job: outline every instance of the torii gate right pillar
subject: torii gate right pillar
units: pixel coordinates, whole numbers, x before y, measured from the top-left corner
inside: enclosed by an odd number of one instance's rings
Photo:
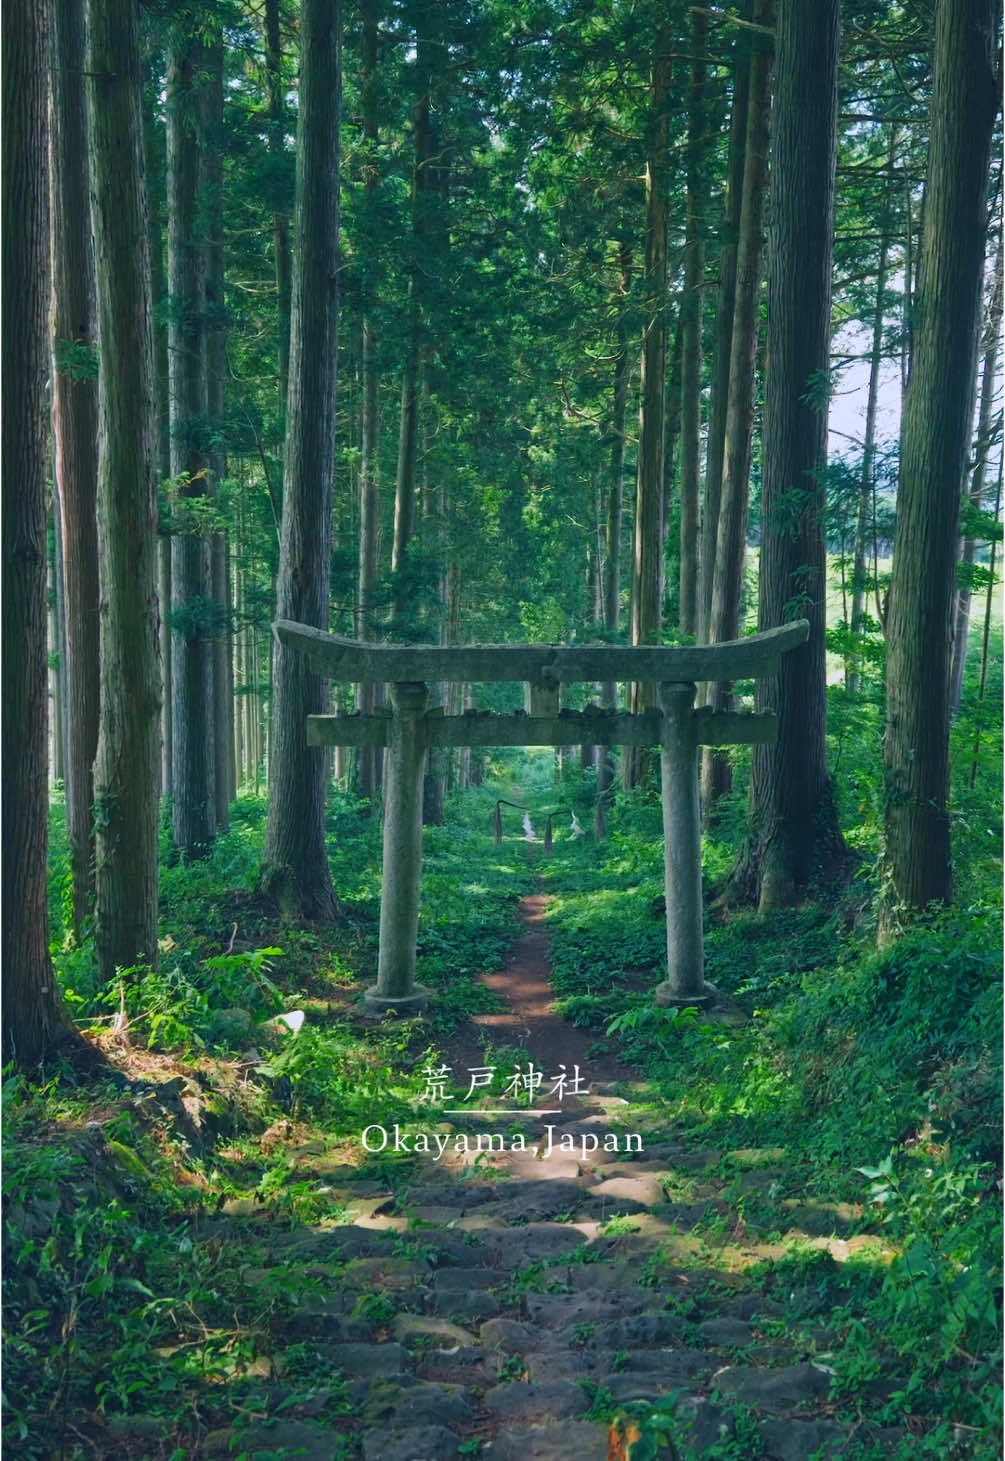
[[[710,1003],[718,991],[704,980],[700,802],[698,741],[694,709],[695,683],[666,682],[660,685],[660,702],[663,718],[663,733],[661,739],[661,769],[664,846],[668,978],[655,989],[655,1002],[663,1006],[690,1006]]]

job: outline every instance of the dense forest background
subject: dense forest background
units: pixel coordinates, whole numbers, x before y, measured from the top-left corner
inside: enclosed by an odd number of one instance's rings
[[[382,765],[378,753],[307,749],[308,714],[374,710],[381,687],[327,684],[278,644],[277,616],[363,640],[461,642],[718,643],[802,617],[811,635],[772,680],[707,687],[717,708],[756,703],[779,716],[772,747],[706,751],[702,768],[709,948],[716,984],[788,1012],[770,1038],[817,1071],[847,1055],[849,1085],[812,1098],[832,1105],[863,1132],[861,1109],[889,1082],[882,1148],[839,1141],[836,1109],[814,1158],[846,1174],[911,1139],[949,1185],[893,1186],[906,1227],[927,1244],[922,1300],[946,1340],[946,1367],[984,1364],[997,1319],[961,1279],[982,1253],[999,1178],[994,972],[1000,925],[1002,401],[998,368],[1003,307],[999,20],[991,0],[749,0],[724,8],[647,0],[8,0],[3,91],[4,1052],[20,1141],[55,1070],[105,1080],[108,1062],[133,1038],[153,1051],[242,1045],[223,1019],[288,1002],[263,972],[279,939],[292,955],[288,985],[320,997],[321,965],[341,986],[366,977],[372,957]],[[569,874],[589,906],[561,905],[555,967],[572,980],[562,992],[585,1022],[618,1017],[568,971],[658,965],[641,908],[659,849],[658,757],[594,748],[532,764],[461,750],[432,756],[425,781],[427,852],[447,860],[431,883],[445,915],[422,914],[448,973],[506,945],[503,893],[464,905],[446,835],[516,776],[593,828]],[[523,687],[440,686],[448,713],[523,706]],[[955,1418],[960,1454],[994,1422],[973,1400],[988,1372],[937,1414]],[[651,685],[575,687],[567,707],[655,703]],[[658,1064],[666,1037],[641,1015],[620,1030],[638,1060]],[[718,1046],[694,1051],[695,1076],[740,1098]],[[915,1366],[912,1405],[930,1379],[916,1336],[900,1337]],[[632,886],[637,903],[609,905],[601,890]]]

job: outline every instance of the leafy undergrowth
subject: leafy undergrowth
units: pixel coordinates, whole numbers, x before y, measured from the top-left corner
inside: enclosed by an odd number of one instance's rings
[[[106,986],[99,982],[90,941],[75,949],[64,931],[68,879],[63,808],[55,807],[50,887],[57,970],[71,1015],[108,1059],[105,1077],[81,1086],[67,1070],[52,1070],[40,1084],[9,1075],[4,1091],[5,1443],[23,1461],[75,1457],[158,1458],[242,1454],[241,1435],[263,1414],[318,1418],[345,1432],[341,1452],[354,1457],[358,1450],[339,1372],[312,1346],[304,1315],[340,1275],[297,1254],[296,1242],[349,1221],[409,1170],[408,1154],[364,1151],[360,1132],[371,1123],[409,1131],[428,1125],[423,1070],[439,1057],[436,1045],[473,1012],[496,1008],[496,999],[476,977],[499,966],[517,931],[517,903],[531,880],[521,844],[491,845],[492,795],[474,790],[450,805],[448,826],[427,829],[417,973],[436,996],[429,1019],[376,1023],[364,1017],[359,997],[376,976],[380,830],[365,804],[336,796],[327,823],[333,876],[347,915],[336,929],[280,927],[275,907],[256,891],[266,812],[265,801],[245,797],[233,807],[232,826],[204,862],[171,866],[164,846],[159,967],[127,969]]]
[[[884,953],[877,953],[865,881],[828,900],[763,918],[747,913],[709,915],[706,938],[707,974],[725,997],[725,1014],[657,1009],[649,992],[666,966],[658,808],[626,798],[614,820],[604,857],[573,849],[551,867],[550,939],[555,982],[566,1017],[602,1031],[651,1081],[676,1129],[707,1149],[773,1154],[778,1169],[762,1184],[743,1182],[732,1191],[752,1228],[776,1239],[797,1226],[814,1233],[880,1231],[895,1255],[889,1263],[860,1255],[841,1266],[813,1249],[766,1266],[764,1284],[784,1294],[794,1265],[801,1272],[799,1305],[786,1322],[824,1315],[843,1330],[843,1346],[833,1357],[835,1398],[912,1429],[911,1455],[1000,1455],[1001,1143],[1000,901],[985,849],[970,860],[985,873],[970,902],[911,929]],[[705,849],[707,879],[726,863],[725,849],[710,840]],[[716,1174],[728,1193],[743,1169],[727,1156]],[[995,812],[984,805],[982,821],[995,826]]]

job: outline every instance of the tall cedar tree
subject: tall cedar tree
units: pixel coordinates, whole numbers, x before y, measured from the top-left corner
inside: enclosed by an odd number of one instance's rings
[[[755,401],[756,367],[763,271],[763,218],[768,175],[771,44],[762,33],[752,41],[747,92],[748,103],[738,241],[733,265],[734,279],[728,373],[725,384],[725,417],[718,476],[718,503],[708,631],[709,643],[735,640],[740,634],[741,593],[743,585]],[[732,787],[729,756],[707,749],[702,760],[702,791],[706,812]],[[732,706],[732,686],[721,681],[708,686],[706,701],[720,711]],[[753,17],[759,26],[770,28],[774,19],[774,0],[756,0]]]
[[[192,17],[182,14],[172,28],[167,83],[168,260],[170,354],[171,476],[178,480],[178,524],[172,540],[172,814],[175,846],[188,858],[208,853],[216,834],[215,739],[213,724],[213,643],[207,618],[211,597],[210,549],[200,508],[209,491],[209,466],[206,455],[207,386],[205,289],[206,285],[204,141],[205,96],[209,51],[194,31]]]
[[[297,140],[295,231],[288,402],[277,616],[324,629],[329,627],[337,339],[337,274],[339,222],[340,6],[330,0],[304,0],[302,11],[300,105]],[[326,921],[336,917],[338,906],[326,853],[324,818],[329,765],[326,751],[306,745],[306,718],[328,708],[327,684],[305,660],[277,643],[274,652],[274,711],[269,806],[263,886],[277,898],[285,916]]]
[[[46,861],[48,829],[46,587],[46,383],[49,365],[47,336],[49,223],[47,173],[48,5],[42,0],[12,0],[4,16],[5,51],[2,86],[3,237],[2,279],[4,303],[2,449],[6,480],[2,509],[3,539],[3,744],[6,766],[3,806],[3,867],[5,906],[2,924],[4,1060],[15,1059],[23,1069],[37,1064],[62,1030],[49,952]]]
[[[71,855],[74,933],[79,941],[91,906],[93,887],[93,763],[98,740],[99,629],[98,545],[96,516],[98,383],[92,361],[96,338],[94,264],[88,198],[84,11],[76,0],[52,0],[51,186],[52,190],[52,413],[54,473],[60,506],[59,517],[65,602],[66,768],[67,825]]]
[[[912,912],[953,897],[949,812],[949,680],[952,611],[961,500],[970,444],[986,232],[986,202],[991,139],[1000,91],[995,73],[997,6],[990,0],[942,0],[937,9],[930,139],[914,361],[905,404],[895,547],[887,624],[886,825],[886,898],[882,930],[889,936],[901,910]]]
[[[158,819],[160,773],[160,690],[156,488],[154,462],[153,355],[146,199],[143,174],[143,132],[138,20],[136,0],[91,0],[88,9],[88,112],[92,205],[99,306],[99,436],[98,525],[101,596],[100,627],[100,732],[94,773],[96,840],[96,947],[103,977],[110,978],[118,967],[157,961]]]
[[[645,273],[646,325],[643,341],[639,453],[636,498],[631,636],[632,645],[655,644],[660,638],[663,580],[664,466],[666,412],[667,320],[667,203],[669,164],[669,97],[672,65],[670,31],[665,26],[656,36],[650,91]],[[652,761],[649,751],[630,747],[624,758],[626,783],[637,786],[644,780]],[[632,688],[632,709],[638,711],[655,705],[655,686],[639,682]]]
[[[840,0],[778,0],[776,33],[772,217],[768,245],[768,338],[762,458],[763,537],[760,564],[759,627],[763,630],[802,616],[811,622],[808,644],[783,657],[778,675],[759,682],[759,704],[777,710],[780,728],[774,745],[755,748],[752,779],[753,853],[738,871],[735,892],[758,895],[762,910],[790,903],[826,868],[838,865],[845,857],[826,760],[826,567],[823,470],[826,459]]]

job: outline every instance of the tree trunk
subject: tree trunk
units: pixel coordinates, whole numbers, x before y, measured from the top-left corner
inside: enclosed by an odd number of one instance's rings
[[[48,795],[47,779],[46,530],[46,381],[49,365],[46,329],[49,285],[47,155],[48,6],[44,0],[11,0],[4,14],[5,53],[2,80],[3,227],[2,266],[4,301],[2,451],[8,486],[2,501],[3,602],[2,717],[6,771],[3,804],[3,871],[6,907],[2,925],[3,981],[3,1056],[26,1069],[38,1064],[64,1030],[50,961],[47,892]]]
[[[274,264],[277,294],[279,399],[281,414],[287,410],[289,371],[291,297],[291,260],[288,216],[283,210],[273,213]],[[269,151],[276,158],[285,152],[285,133],[286,127],[280,22],[280,0],[265,0],[265,28],[269,118]]]
[[[735,45],[734,74],[727,172],[720,237],[718,298],[715,325],[714,360],[710,394],[704,503],[701,529],[698,642],[708,643],[721,486],[740,221],[745,159],[750,70],[748,32],[741,30]],[[748,18],[750,0],[741,6],[741,18]]]
[[[619,250],[619,301],[610,442],[609,484],[606,499],[602,592],[604,629],[612,638],[618,634],[621,621],[621,573],[625,443],[627,423],[627,406],[632,367],[629,339],[628,301],[632,279],[632,252],[629,244],[621,243]],[[601,746],[598,750],[595,829],[598,839],[605,835],[607,814],[613,794],[615,767],[613,749]],[[618,683],[609,680],[600,686],[601,705],[609,709],[617,709]]]
[[[51,97],[52,418],[55,480],[60,502],[62,573],[65,598],[66,800],[73,887],[73,932],[79,943],[93,901],[93,765],[98,737],[98,558],[96,516],[98,386],[94,367],[95,311],[94,263],[89,216],[83,8],[73,0],[53,0],[51,13],[53,82]]]
[[[100,348],[98,522],[101,605],[100,729],[94,776],[96,839],[96,948],[103,979],[111,979],[118,967],[157,962],[158,802],[160,775],[160,669],[158,661],[157,524],[154,449],[152,323],[146,204],[142,167],[143,137],[137,9],[133,0],[91,0],[88,9],[88,118],[90,133],[92,216],[97,267]]]
[[[298,247],[294,267],[290,354],[290,378],[277,616],[327,630],[330,623],[330,576],[337,349],[337,272],[339,218],[340,6],[327,0],[304,0],[295,218]],[[306,745],[306,716],[327,711],[328,686],[303,657],[276,643],[274,657],[268,815],[263,886],[277,897],[285,918],[330,921],[339,912],[326,851],[325,822],[328,758],[324,750]]]
[[[669,31],[663,30],[658,36],[652,71],[647,188],[646,267],[646,325],[643,343],[639,456],[636,501],[631,640],[633,645],[658,643],[661,624],[662,556],[664,503],[664,460],[667,334],[667,205],[669,162],[669,100],[671,67]],[[624,758],[626,783],[637,787],[646,779],[653,760],[650,750],[629,747]],[[632,711],[655,707],[655,686],[638,682],[632,686]]]
[[[64,634],[65,616],[64,598],[59,565],[61,557],[61,530],[59,518],[58,497],[54,497],[51,530],[47,529],[47,591],[49,675],[48,693],[51,706],[49,737],[49,785],[52,789],[60,781],[65,782],[65,737],[64,704],[65,642]]]
[[[702,367],[702,307],[704,280],[706,219],[704,215],[705,169],[708,150],[706,104],[706,54],[708,31],[708,15],[698,10],[691,11],[693,53],[688,122],[687,200],[684,289],[681,311],[682,333],[680,380],[681,423],[679,629],[682,635],[696,637],[698,630],[699,509],[701,482],[700,446]]]
[[[210,437],[208,456],[211,494],[216,496],[228,470],[224,444],[227,367],[224,261],[223,148],[224,54],[222,32],[215,28],[206,50],[206,82],[202,93],[205,183],[204,192],[207,229],[205,287],[206,331],[205,335],[207,419]],[[207,545],[209,556],[208,587],[213,606],[211,653],[213,751],[216,830],[223,832],[229,828],[232,777],[231,760],[233,700],[229,690],[228,666],[231,628],[226,532],[219,529],[210,534]]]
[[[772,162],[774,185],[768,255],[769,311],[763,452],[763,536],[760,575],[760,629],[765,630],[795,616],[810,619],[808,644],[783,657],[778,675],[759,682],[758,704],[778,713],[778,739],[772,746],[754,748],[751,807],[757,848],[747,867],[749,890],[758,895],[762,911],[795,901],[847,855],[838,827],[826,759],[826,691],[825,638],[826,580],[823,469],[826,459],[831,282],[840,0],[778,0],[775,61],[777,77]]]
[[[887,895],[881,922],[882,937],[892,936],[899,916],[953,898],[949,814],[949,667],[952,605],[960,505],[970,441],[986,227],[986,196],[992,131],[998,96],[994,61],[996,9],[992,0],[944,0],[937,9],[931,124],[915,355],[905,406],[895,548],[887,623],[886,830]]]
[[[866,563],[869,515],[873,497],[873,472],[875,453],[875,434],[879,379],[882,356],[883,330],[889,239],[885,232],[881,241],[878,262],[870,360],[870,371],[863,445],[863,455],[858,497],[853,555],[851,615],[848,624],[853,637],[861,635],[864,631],[867,578]],[[854,646],[846,668],[846,686],[850,694],[858,695],[861,685],[861,657]],[[891,204],[897,141],[897,129],[891,128],[888,156],[888,180],[886,192],[886,209],[888,213]]]
[[[996,379],[996,370],[1003,309],[1003,233],[999,230],[993,291],[989,309],[984,350],[975,452],[975,461],[969,496],[972,506],[979,511],[983,501],[992,433],[992,416]],[[967,536],[962,544],[961,559],[964,581],[958,586],[954,616],[953,652],[950,686],[950,712],[955,716],[959,710],[968,645],[972,595],[968,571],[975,560],[976,542],[975,537]]]
[[[741,596],[743,587],[756,381],[756,366],[764,253],[763,238],[764,201],[767,189],[772,52],[770,42],[760,35],[754,43],[750,64],[745,159],[736,268],[717,535],[708,636],[709,643],[729,641],[739,637]],[[732,788],[732,772],[729,756],[706,748],[702,758],[702,800],[707,815],[713,813],[717,800]],[[704,699],[719,711],[733,706],[732,686],[724,681],[711,685]],[[774,0],[756,0],[753,17],[760,26],[771,27],[774,21]]]
[[[166,298],[162,217],[165,201],[161,193],[154,199],[154,118],[152,106],[144,106],[144,156],[147,185],[148,225],[152,299],[155,401],[155,466],[159,500],[163,499],[164,485],[171,476],[171,448],[169,388],[170,377],[167,324],[164,318]],[[172,784],[172,686],[171,663],[172,637],[170,624],[172,543],[170,531],[161,531],[158,547],[159,566],[160,646],[162,684],[161,735],[161,795],[170,797]]]
[[[379,574],[380,525],[379,462],[379,388],[373,259],[368,249],[362,262],[362,415],[360,477],[360,551],[356,635],[361,641],[373,638],[374,595]],[[377,9],[374,0],[368,0],[363,7],[363,42],[362,97],[366,218],[369,230],[376,228],[376,204],[379,179],[377,148],[379,138],[376,84],[378,53]],[[383,756],[379,747],[360,747],[357,760],[357,786],[359,794],[375,804],[380,791]],[[362,713],[371,713],[377,706],[377,686],[363,683],[357,687],[357,706]]]
[[[171,44],[167,84],[169,229],[168,240],[170,323],[171,476],[186,479],[178,489],[176,530],[172,540],[172,747],[173,829],[175,846],[188,859],[207,855],[216,833],[213,710],[213,638],[206,611],[211,598],[208,544],[199,506],[209,494],[205,423],[207,414],[205,316],[204,180],[200,163],[203,72],[208,54],[185,18],[176,22]]]

